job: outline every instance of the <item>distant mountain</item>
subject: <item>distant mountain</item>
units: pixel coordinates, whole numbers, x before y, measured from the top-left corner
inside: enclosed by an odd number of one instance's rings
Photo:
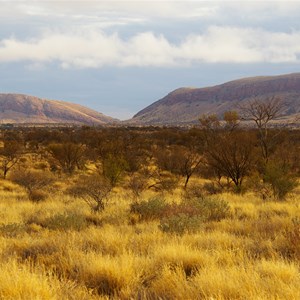
[[[217,86],[202,88],[181,88],[176,90],[137,113],[132,119],[130,123],[145,124],[184,124],[196,122],[202,114],[206,114],[215,113],[221,116],[225,111],[232,110],[236,110],[238,106],[255,97],[258,97],[262,99],[274,96],[284,99],[285,105],[284,116],[288,118],[296,115],[300,115],[300,72],[294,74],[275,76],[267,76],[247,78],[228,82]]]
[[[93,124],[97,125],[117,122],[117,120],[95,111],[80,105],[63,101],[41,99],[36,97],[19,94],[0,94],[0,123],[64,123],[87,124]]]

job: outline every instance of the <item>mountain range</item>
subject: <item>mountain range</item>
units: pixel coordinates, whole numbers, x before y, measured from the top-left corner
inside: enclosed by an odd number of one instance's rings
[[[99,125],[118,122],[119,120],[110,117],[81,105],[63,101],[42,99],[32,96],[17,94],[0,94],[0,119],[2,123],[41,123],[39,124],[48,123],[61,123],[84,124],[88,124]]]
[[[282,116],[284,120],[300,116],[300,73],[275,76],[265,76],[245,78],[210,87],[198,88],[187,87],[176,89],[161,99],[153,103],[137,113],[132,119],[123,122],[81,105],[63,101],[42,99],[37,97],[19,94],[0,94],[0,122],[5,123],[63,123],[96,125],[115,124],[148,125],[174,125],[191,124],[196,123],[201,115],[214,113],[220,116],[226,111],[231,110],[236,110],[245,103],[254,98],[263,100],[272,97],[281,98],[284,104],[284,108]]]
[[[231,110],[236,110],[250,100],[254,98],[263,100],[274,97],[282,99],[284,106],[282,118],[291,118],[300,114],[300,73],[293,74],[274,76],[266,76],[246,78],[232,81],[211,87],[201,88],[179,88],[140,111],[133,117],[132,122],[139,124],[184,124],[196,122],[202,114],[216,114],[220,116],[226,111]]]

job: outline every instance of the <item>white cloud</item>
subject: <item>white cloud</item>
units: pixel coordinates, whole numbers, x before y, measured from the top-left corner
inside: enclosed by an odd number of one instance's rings
[[[289,33],[279,32],[270,32],[261,29],[211,26],[202,34],[188,36],[178,44],[171,43],[166,37],[149,32],[139,33],[128,39],[123,39],[117,34],[107,34],[93,30],[69,33],[57,32],[48,32],[38,38],[26,40],[11,38],[0,41],[0,62],[17,62],[24,61],[30,63],[37,63],[44,64],[50,62],[59,62],[64,69],[73,67],[82,68],[100,68],[104,66],[116,66],[120,67],[133,66],[176,66],[200,63],[259,63],[263,62],[278,63],[300,63],[300,31],[294,31]]]

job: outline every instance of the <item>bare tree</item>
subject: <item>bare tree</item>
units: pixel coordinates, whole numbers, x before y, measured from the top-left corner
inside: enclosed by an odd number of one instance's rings
[[[130,191],[134,199],[136,202],[141,195],[148,187],[148,179],[144,174],[140,173],[136,174],[133,174],[130,178],[127,184],[127,187]]]
[[[263,158],[266,164],[268,162],[270,155],[270,151],[276,142],[277,136],[279,132],[275,135],[270,135],[270,123],[280,117],[283,111],[284,103],[281,98],[271,97],[266,99],[254,99],[250,101],[245,105],[240,107],[242,114],[244,120],[253,121],[258,129],[260,146]]]
[[[68,190],[69,194],[83,199],[91,208],[95,212],[99,212],[104,210],[107,201],[110,194],[112,190],[112,186],[109,181],[102,176],[98,174],[87,176],[82,176],[75,185]]]
[[[17,170],[19,171],[13,173],[11,177],[11,180],[21,186],[24,187],[27,192],[28,196],[30,200],[37,201],[42,200],[47,195],[44,193],[46,188],[50,186],[54,181],[54,178],[50,172],[39,171],[35,170]]]
[[[254,140],[250,133],[238,130],[239,118],[237,112],[226,112],[224,115],[224,121],[223,125],[215,115],[200,117],[200,121],[204,136],[204,140],[206,147],[205,152],[206,164],[210,167],[220,180],[222,177],[226,177],[230,183],[231,180],[236,187],[236,191],[240,192],[244,178],[250,171],[254,158],[253,151],[254,153]]]
[[[251,170],[254,159],[254,142],[249,133],[239,132],[234,132],[233,134],[220,136],[217,142],[216,141],[207,148],[206,156],[208,165],[212,168],[219,177],[223,176],[229,179],[234,183],[237,192],[241,191],[243,181],[246,175],[248,175]]]
[[[63,171],[67,173],[72,174],[76,168],[81,168],[82,164],[84,160],[85,152],[86,150],[84,145],[67,142],[68,143],[56,144],[50,144],[47,149],[55,163],[59,165],[59,166]]]

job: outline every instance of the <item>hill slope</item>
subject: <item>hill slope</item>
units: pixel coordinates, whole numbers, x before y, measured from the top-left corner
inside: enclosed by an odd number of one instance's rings
[[[286,75],[255,77],[242,79],[229,82],[217,86],[202,88],[181,88],[176,90],[137,113],[130,122],[136,123],[149,124],[167,124],[190,123],[196,122],[202,114],[214,113],[221,115],[227,110],[233,110],[237,109],[238,104],[242,104],[254,97],[265,98],[272,96],[281,97],[285,103],[285,116],[290,116],[300,114],[300,73]]]
[[[0,94],[0,119],[2,123],[67,123],[90,124],[104,124],[118,121],[117,120],[95,111],[80,105],[62,101],[41,99],[36,97],[19,94]]]

